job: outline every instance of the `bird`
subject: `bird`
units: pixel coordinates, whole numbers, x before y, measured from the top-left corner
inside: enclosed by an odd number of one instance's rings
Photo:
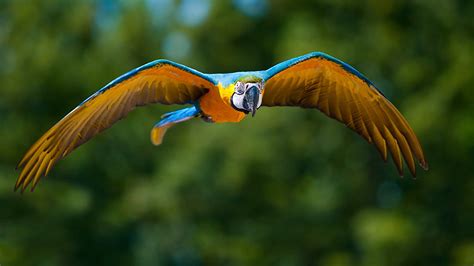
[[[151,130],[150,138],[153,145],[160,145],[168,129],[177,124],[197,117],[211,123],[241,122],[248,115],[254,116],[261,107],[288,106],[315,109],[344,124],[375,146],[385,162],[390,154],[399,174],[403,176],[403,159],[413,177],[416,176],[416,161],[426,171],[428,167],[420,142],[407,121],[397,109],[371,81],[349,64],[322,52],[312,52],[307,54],[284,61],[262,71],[247,71],[219,74],[205,74],[187,66],[164,59],[155,60],[132,70],[115,79],[86,99],[54,125],[29,148],[17,165],[17,169],[21,169],[14,189],[23,191],[31,184],[32,192],[42,177],[46,176],[57,162],[68,155],[75,149],[123,118],[136,107],[158,103],[166,105],[190,105],[185,108],[164,114]]]

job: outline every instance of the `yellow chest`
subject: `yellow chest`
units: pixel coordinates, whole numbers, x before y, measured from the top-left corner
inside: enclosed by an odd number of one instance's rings
[[[211,90],[200,98],[199,103],[200,108],[205,115],[210,117],[212,121],[217,123],[226,122],[240,122],[247,115],[244,113],[236,110],[231,106],[230,99],[232,95],[233,91],[233,84],[226,88],[223,88],[221,84],[218,84],[218,90]]]

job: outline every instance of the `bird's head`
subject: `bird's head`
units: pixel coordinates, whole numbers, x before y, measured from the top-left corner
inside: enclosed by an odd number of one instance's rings
[[[264,84],[261,79],[241,79],[235,83],[234,91],[231,97],[231,103],[234,108],[239,111],[246,113],[250,113],[254,116],[257,109],[261,106],[262,102],[263,94],[263,90]]]

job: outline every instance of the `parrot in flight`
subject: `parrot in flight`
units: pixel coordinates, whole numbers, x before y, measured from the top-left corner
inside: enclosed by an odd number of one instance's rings
[[[282,62],[264,71],[251,71],[220,74],[206,74],[180,64],[167,60],[157,60],[132,70],[112,81],[86,99],[51,128],[31,146],[16,167],[21,170],[14,189],[24,191],[30,183],[32,192],[41,177],[47,175],[58,160],[62,159],[79,146],[83,144],[124,117],[136,107],[154,103],[190,105],[186,108],[165,114],[159,122],[155,124],[151,131],[151,140],[154,145],[161,144],[166,131],[175,124],[195,118],[201,118],[205,121],[214,123],[239,122],[249,114],[254,115],[261,106],[294,106],[317,109],[332,118],[343,123],[375,146],[386,162],[389,151],[400,175],[403,175],[403,158],[412,176],[416,175],[415,164],[416,160],[425,171],[428,167],[419,141],[407,121],[391,102],[363,75],[347,63],[321,52],[314,52]]]

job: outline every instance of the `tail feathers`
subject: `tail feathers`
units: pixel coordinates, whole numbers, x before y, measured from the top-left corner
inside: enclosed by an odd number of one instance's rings
[[[170,123],[163,126],[155,126],[151,131],[150,137],[153,144],[153,145],[157,146],[161,144],[163,140],[163,138],[166,133],[167,129],[171,127],[173,124],[174,123]]]
[[[200,111],[195,105],[191,107],[172,112],[163,115],[161,120],[155,125],[151,131],[150,136],[152,143],[157,146],[161,144],[168,128],[178,123],[186,121],[190,119],[199,115]]]

